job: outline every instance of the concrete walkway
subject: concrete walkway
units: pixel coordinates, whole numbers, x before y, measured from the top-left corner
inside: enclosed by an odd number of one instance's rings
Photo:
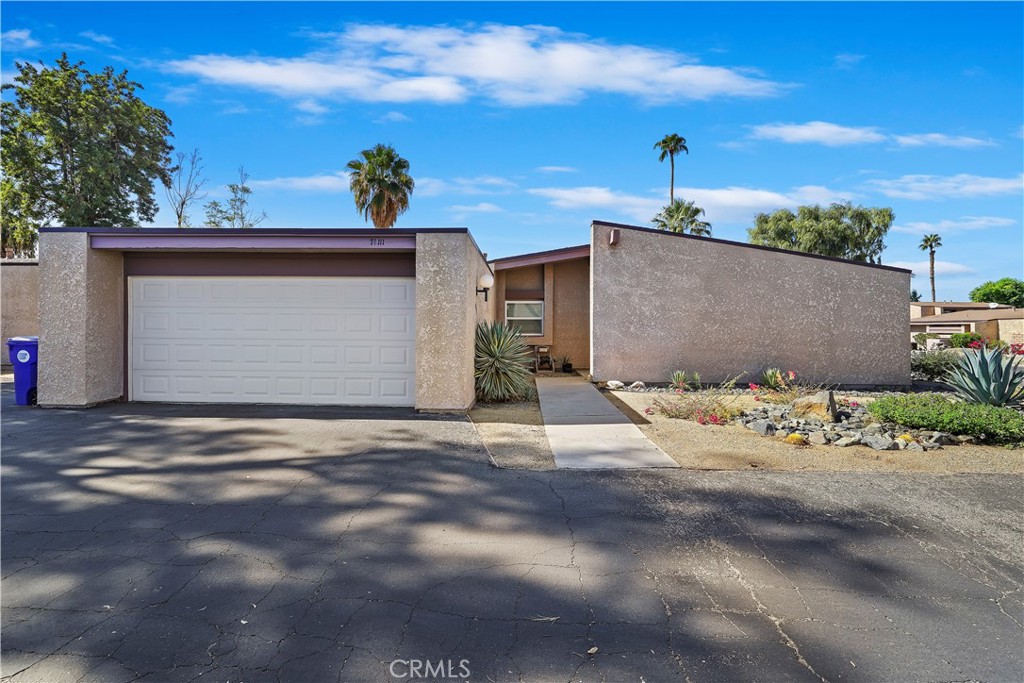
[[[561,469],[610,469],[668,467],[679,465],[652,442],[616,407],[609,401],[590,383],[576,375],[565,377],[537,377],[536,382],[546,432],[557,467]]]

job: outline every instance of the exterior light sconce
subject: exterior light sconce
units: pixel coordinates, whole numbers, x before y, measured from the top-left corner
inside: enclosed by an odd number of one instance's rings
[[[619,229],[612,229],[609,234],[609,246],[615,246],[619,243],[620,233]]]
[[[488,294],[489,290],[494,284],[495,279],[493,274],[489,272],[486,272],[478,278],[476,293],[483,293],[485,301],[486,303],[488,300]]]

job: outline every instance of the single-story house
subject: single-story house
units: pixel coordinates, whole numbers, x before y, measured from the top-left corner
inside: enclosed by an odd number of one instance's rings
[[[698,371],[706,381],[721,381],[742,373],[751,382],[765,366],[793,370],[808,380],[853,385],[908,385],[911,377],[906,344],[908,270],[595,221],[590,244],[487,262],[467,229],[296,230],[48,228],[40,234],[40,331],[39,404],[46,406],[85,406],[112,400],[167,402],[275,403],[408,406],[427,411],[463,411],[474,404],[474,331],[479,322],[496,319],[514,320],[534,343],[543,342],[589,371],[593,380],[666,381],[672,370]]]
[[[1004,309],[1013,307],[1004,304],[977,302],[921,302],[910,302],[910,315],[912,319],[955,312],[974,310],[988,310],[994,308]]]
[[[1024,343],[1024,309],[994,304],[983,304],[984,308],[971,308],[950,312],[913,318],[910,325],[911,337],[922,333],[938,335],[928,342],[930,347],[946,345],[952,335],[958,333],[973,332],[991,340],[1002,340],[1008,343]]]

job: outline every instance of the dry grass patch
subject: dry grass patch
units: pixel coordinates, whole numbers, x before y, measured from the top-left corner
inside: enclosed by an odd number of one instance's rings
[[[548,442],[538,400],[507,403],[479,404],[470,411],[469,415],[496,465],[501,468],[512,469],[545,470],[555,469],[555,462]]]

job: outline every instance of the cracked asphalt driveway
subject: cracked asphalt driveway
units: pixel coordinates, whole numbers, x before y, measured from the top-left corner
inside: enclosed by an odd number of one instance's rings
[[[394,681],[388,665],[396,660],[466,663],[472,681],[1024,681],[1023,576],[1021,477],[697,472],[692,471],[524,472],[493,469],[469,421],[397,411],[113,405],[79,412],[12,408],[5,384],[2,467],[2,675],[4,681]]]

